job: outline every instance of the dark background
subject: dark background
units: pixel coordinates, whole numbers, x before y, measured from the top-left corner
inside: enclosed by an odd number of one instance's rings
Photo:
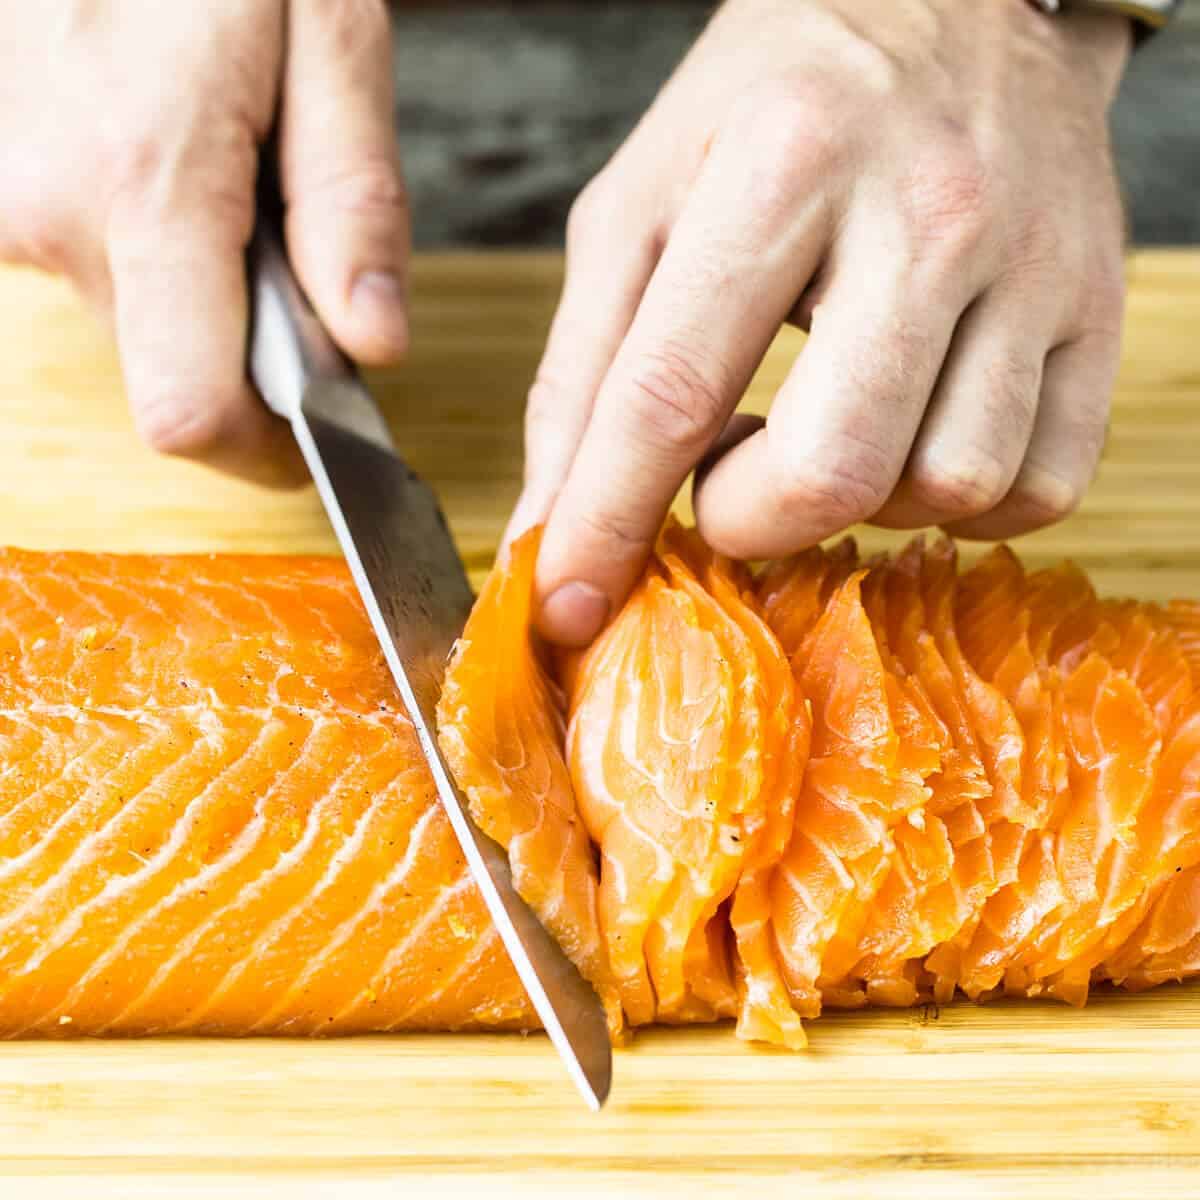
[[[397,115],[414,203],[416,239],[423,246],[559,245],[570,200],[631,128],[707,19],[712,0],[534,0],[489,4],[444,1],[396,6]],[[1137,51],[1112,122],[1122,177],[1129,199],[1134,240],[1142,244],[1200,243],[1200,0],[1187,0],[1177,24]]]

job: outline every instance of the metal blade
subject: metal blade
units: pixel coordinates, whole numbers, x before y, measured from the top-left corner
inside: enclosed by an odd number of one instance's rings
[[[434,493],[401,461],[380,411],[353,366],[332,341],[291,271],[281,236],[282,205],[272,167],[273,155],[265,152],[259,188],[259,219],[249,256],[252,308],[249,366],[253,380],[268,407],[291,424],[417,734],[441,799],[471,872],[529,998],[579,1090],[595,1110],[605,1102],[611,1084],[611,1053],[604,1013],[598,997],[516,892],[505,850],[477,829],[442,757],[435,738],[436,713],[447,657],[469,614],[474,597]]]
[[[429,764],[440,796],[475,880],[533,1006],[586,1102],[597,1111],[605,1101],[611,1084],[611,1050],[603,1010],[596,995],[515,890],[505,851],[476,827],[436,743],[436,710],[447,657],[468,616],[474,598],[436,497],[391,448],[383,422],[365,389],[345,383],[314,383],[308,388],[292,425]]]

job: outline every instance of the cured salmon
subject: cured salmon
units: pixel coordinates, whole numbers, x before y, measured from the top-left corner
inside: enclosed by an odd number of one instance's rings
[[[0,558],[0,1029],[5,1034],[346,1033],[397,1028],[528,1025],[529,1006],[466,871],[350,578],[335,561],[259,558],[152,558],[6,552]]]
[[[480,826],[507,849],[518,889],[600,995],[615,1039],[636,1025],[736,1020],[739,1037],[796,1048],[822,1008],[1047,995],[1080,1005],[1098,982],[1140,989],[1200,973],[1200,605],[1104,601],[1070,564],[1031,573],[1003,546],[961,571],[951,542],[915,540],[902,554],[862,561],[852,540],[752,569],[711,552],[694,531],[670,524],[628,602],[589,650],[565,655],[540,644],[531,625],[538,532],[520,538],[490,577],[449,663],[439,713],[440,744]],[[322,559],[0,553],[0,1035],[335,1034],[413,1029],[532,1028],[535,1018],[467,872],[349,576],[340,561]]]

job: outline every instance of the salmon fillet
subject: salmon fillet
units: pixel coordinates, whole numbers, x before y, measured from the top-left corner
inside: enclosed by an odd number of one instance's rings
[[[901,555],[863,562],[851,540],[752,570],[713,553],[693,531],[670,525],[628,603],[586,653],[550,653],[531,632],[537,531],[520,539],[490,578],[449,664],[438,718],[441,745],[480,826],[507,848],[518,888],[603,1000],[614,1039],[630,1026],[736,1019],[740,1037],[798,1048],[822,1008],[1045,994],[1079,1005],[1099,981],[1140,989],[1200,972],[1200,605],[1102,601],[1070,564],[1029,574],[1005,547],[960,572],[951,543],[914,541]],[[529,1028],[537,1023],[468,874],[350,579],[338,560],[45,554],[0,551],[0,1035],[333,1034],[414,1029]]]
[[[9,552],[0,555],[0,1027],[3,1034],[306,1033],[530,1024],[528,1004],[471,883],[345,567],[334,561],[260,558],[153,558]]]

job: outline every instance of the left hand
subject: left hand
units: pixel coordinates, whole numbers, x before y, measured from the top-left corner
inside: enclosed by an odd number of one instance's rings
[[[680,484],[699,463],[705,468],[695,495],[698,524],[710,545],[741,558],[776,556],[813,544],[862,519],[898,529],[938,524],[963,537],[1004,538],[1058,519],[1076,506],[1092,476],[1104,439],[1123,311],[1122,216],[1108,145],[1106,115],[1129,50],[1127,20],[1077,11],[1050,20],[1021,0],[729,0],[632,136],[580,198],[568,223],[566,284],[526,415],[526,488],[508,533],[546,522],[538,571],[541,631],[562,644],[584,644],[625,600]],[[762,428],[729,419],[782,322],[812,326],[809,340]]]

